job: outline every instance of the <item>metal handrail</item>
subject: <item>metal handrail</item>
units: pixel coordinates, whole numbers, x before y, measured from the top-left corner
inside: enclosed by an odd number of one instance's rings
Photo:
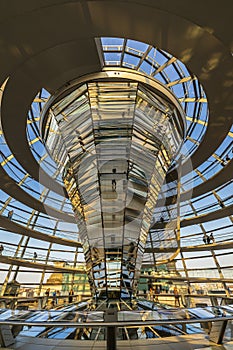
[[[190,324],[208,322],[226,321],[233,320],[233,314],[232,316],[210,317],[206,318],[190,319],[172,319],[164,320],[158,319],[160,320],[130,321],[119,321],[107,322],[103,321],[87,322],[63,322],[65,321],[60,322],[56,321],[48,320],[46,322],[42,321],[43,322],[33,321],[28,322],[25,320],[0,320],[0,325],[21,325],[28,326],[59,327],[74,327],[78,328],[87,327],[121,327],[119,328],[126,327],[132,327],[160,325],[181,324]]]

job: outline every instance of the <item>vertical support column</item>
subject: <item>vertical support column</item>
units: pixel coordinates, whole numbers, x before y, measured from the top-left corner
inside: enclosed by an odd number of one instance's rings
[[[107,350],[115,350],[117,349],[116,345],[116,339],[117,327],[115,326],[107,326],[106,329],[107,346]],[[117,311],[114,307],[113,309],[108,309],[105,311],[104,318],[105,322],[117,322]]]
[[[116,327],[114,326],[107,326],[106,331],[107,329],[107,350],[115,350],[117,349],[116,344]]]
[[[180,250],[180,202],[181,188],[181,184],[182,166],[182,156],[181,156],[178,161],[178,175],[177,192],[177,227],[176,234],[178,246],[178,250]]]

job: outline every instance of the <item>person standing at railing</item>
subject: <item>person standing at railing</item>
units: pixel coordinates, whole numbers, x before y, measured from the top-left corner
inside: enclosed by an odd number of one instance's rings
[[[50,292],[50,288],[47,288],[44,294],[45,296],[43,299],[42,304],[43,308],[42,306],[43,309],[47,307],[48,305]]]
[[[12,210],[8,212],[8,219],[11,220],[13,216],[14,211]]]
[[[177,287],[175,286],[173,291],[175,299],[175,306],[180,306],[180,302],[179,298],[180,298],[179,292]]]
[[[36,262],[37,257],[37,253],[35,252],[34,251],[33,258],[33,262]]]
[[[4,250],[4,247],[1,243],[0,248],[0,254],[1,256]]]
[[[73,298],[74,292],[72,288],[69,292],[69,299],[68,297],[69,303],[71,303],[73,302]]]
[[[154,299],[154,292],[153,288],[150,288],[148,296],[148,300],[153,301]]]
[[[210,241],[210,243],[215,243],[215,239],[213,235],[213,233],[211,233],[209,237]]]
[[[49,296],[50,292],[50,288],[48,288],[45,292],[46,300],[48,301]]]
[[[155,302],[159,302],[158,296],[160,293],[160,287],[158,286],[157,285],[155,289],[154,300]]]
[[[53,306],[57,305],[57,293],[55,290],[53,293],[53,303],[52,301],[53,305]]]

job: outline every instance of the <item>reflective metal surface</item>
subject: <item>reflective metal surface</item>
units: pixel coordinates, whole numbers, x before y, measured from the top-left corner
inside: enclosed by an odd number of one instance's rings
[[[63,173],[63,179],[76,216],[85,256],[86,264],[93,295],[97,296],[120,297],[127,297],[136,292],[147,237],[160,189],[170,164],[181,147],[185,132],[184,114],[177,99],[158,82],[143,75],[121,70],[107,71],[83,79],[85,83],[72,83],[68,90],[59,91],[46,105],[42,122],[42,131],[46,146]],[[169,242],[178,250],[178,237]],[[164,235],[176,230],[176,221],[174,226],[164,231]]]
[[[59,310],[29,311],[0,309],[0,324],[25,325],[19,334],[22,336],[32,336],[45,338],[68,339],[90,339],[101,340],[106,339],[105,327],[114,326],[118,328],[117,339],[132,339],[155,338],[165,337],[175,335],[198,333],[204,332],[205,326],[208,322],[222,322],[233,319],[233,305],[213,307],[176,309],[178,308],[165,309],[152,303],[150,309],[142,307],[142,303],[134,301],[134,306],[138,310],[132,310],[130,305],[120,300],[115,302],[99,304],[96,309],[92,311],[88,310],[88,304],[86,304],[86,310],[78,311],[85,308],[85,303],[79,304]],[[117,310],[115,320],[107,320],[105,315],[109,310]]]

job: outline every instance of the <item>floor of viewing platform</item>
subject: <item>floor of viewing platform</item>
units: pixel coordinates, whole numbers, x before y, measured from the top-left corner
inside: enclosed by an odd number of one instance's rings
[[[207,337],[202,334],[195,334],[193,335],[187,335],[174,337],[153,339],[130,340],[120,341],[117,342],[117,349],[121,350],[156,350],[154,349],[163,350],[195,350],[199,349],[208,350],[233,350],[233,341],[227,343],[223,345],[218,345],[209,341]],[[71,350],[75,349],[84,350],[102,350],[106,349],[106,341],[71,340],[51,339],[34,338],[17,336],[16,343],[7,349],[22,350]]]

